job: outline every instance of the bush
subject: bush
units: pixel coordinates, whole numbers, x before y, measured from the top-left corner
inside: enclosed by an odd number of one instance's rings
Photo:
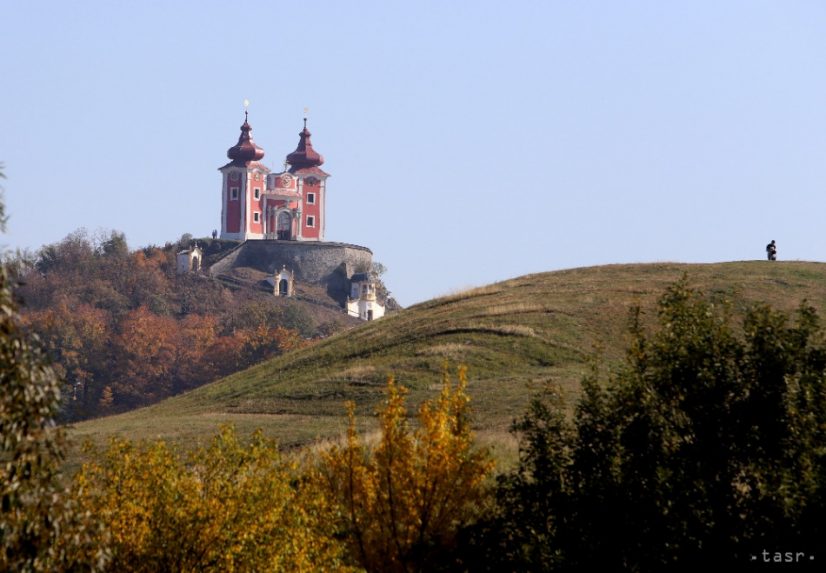
[[[449,375],[445,374],[442,391],[438,398],[423,404],[418,413],[419,426],[413,430],[408,424],[404,389],[388,379],[386,404],[379,413],[380,437],[375,449],[368,449],[356,433],[353,403],[349,404],[350,423],[345,446],[333,448],[324,455],[319,474],[321,485],[330,497],[337,517],[337,524],[348,543],[354,560],[369,571],[424,571],[449,566],[457,531],[475,516],[476,504],[482,498],[484,481],[494,466],[486,452],[473,450],[469,418],[465,368],[459,368],[457,385],[451,385]]]
[[[75,479],[75,493],[82,507],[99,518],[109,533],[112,559],[109,570],[121,572],[190,571],[347,571],[341,560],[343,546],[334,539],[326,522],[323,500],[297,481],[294,465],[281,459],[275,443],[256,432],[248,444],[242,444],[231,427],[224,427],[208,446],[181,456],[163,442],[136,445],[124,440],[114,440],[100,462],[86,464]]]
[[[762,305],[750,310],[741,328],[732,324],[729,314],[708,302],[683,281],[668,289],[659,304],[659,330],[651,335],[642,328],[639,312],[634,315],[631,328],[633,339],[625,366],[607,386],[596,373],[586,383],[573,421],[566,420],[559,401],[549,392],[534,401],[530,410],[513,428],[522,435],[519,470],[500,480],[500,514],[477,532],[477,546],[487,558],[480,564],[493,569],[504,566],[537,570],[696,571],[706,567],[741,570],[778,552],[803,552],[807,560],[821,545],[826,533],[826,347],[816,311],[803,304],[793,325],[786,317]]]

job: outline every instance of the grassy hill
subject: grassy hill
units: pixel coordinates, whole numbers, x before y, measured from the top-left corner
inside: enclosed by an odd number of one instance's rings
[[[305,444],[316,439],[339,435],[345,427],[343,401],[355,400],[366,429],[371,425],[371,414],[382,397],[386,376],[391,373],[411,390],[411,402],[419,401],[437,391],[444,362],[468,364],[472,401],[480,440],[512,454],[512,442],[506,431],[511,420],[523,411],[531,394],[548,379],[559,383],[570,400],[575,398],[589,358],[597,350],[609,364],[621,361],[628,338],[626,328],[630,308],[638,304],[653,319],[656,301],[666,287],[687,273],[691,284],[721,302],[726,301],[737,315],[754,302],[766,302],[779,309],[793,310],[806,298],[823,314],[826,301],[826,263],[753,261],[713,264],[647,264],[602,266],[530,275],[428,301],[378,321],[362,325],[297,352],[291,353],[153,406],[125,414],[78,424],[70,434],[77,442],[87,438],[103,442],[110,434],[138,438],[164,438],[188,444],[209,436],[220,423],[231,422],[244,432],[260,427],[289,447]]]

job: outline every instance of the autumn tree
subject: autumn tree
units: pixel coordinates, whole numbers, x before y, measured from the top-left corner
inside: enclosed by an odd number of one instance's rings
[[[208,572],[241,571],[305,572],[350,570],[343,562],[344,546],[333,537],[322,499],[298,479],[295,465],[282,458],[275,443],[256,432],[247,444],[240,441],[231,427],[224,427],[208,446],[183,455],[163,442],[136,444],[116,439],[98,460],[85,465],[76,477],[74,487],[82,507],[100,518],[108,532],[111,555],[109,570],[123,572],[188,571]]]
[[[469,417],[466,370],[460,367],[457,384],[452,384],[446,372],[440,396],[421,405],[418,414],[418,425],[412,428],[408,421],[404,389],[389,378],[385,403],[379,414],[379,440],[374,448],[369,448],[357,434],[353,403],[348,406],[350,423],[345,444],[331,449],[323,455],[318,478],[329,496],[338,516],[338,525],[347,540],[354,559],[368,571],[409,571],[432,570],[448,561],[458,528],[473,517],[476,504],[483,495],[483,483],[493,467],[487,452],[474,449]]]
[[[66,381],[61,421],[74,421],[145,405],[204,384],[305,344],[305,340],[322,332],[309,313],[297,301],[279,299],[256,292],[229,289],[205,277],[175,273],[175,244],[162,248],[149,246],[130,253],[124,234],[116,231],[101,231],[91,235],[81,228],[57,243],[42,247],[37,254],[23,253],[3,257],[19,281],[14,292],[25,303],[22,314],[26,326],[41,337],[59,375]]]
[[[144,306],[129,312],[119,324],[119,330],[115,342],[117,351],[115,392],[128,402],[139,404],[142,399],[155,399],[165,397],[171,394],[173,380],[171,375],[175,366],[176,352],[175,336],[177,329],[176,321],[172,317],[156,315]]]
[[[264,325],[238,330],[235,335],[241,340],[238,359],[240,364],[252,364],[301,347],[305,345],[298,332],[282,327],[271,327]]]
[[[53,366],[59,375],[66,383],[64,405],[71,417],[80,416],[93,411],[102,389],[97,384],[97,378],[109,368],[109,344],[111,332],[110,315],[104,311],[84,303],[73,305],[63,297],[54,306],[29,312],[24,315],[25,325],[37,325],[37,330],[44,347],[54,361]]]

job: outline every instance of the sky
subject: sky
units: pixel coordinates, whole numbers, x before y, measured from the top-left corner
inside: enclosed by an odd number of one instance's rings
[[[775,238],[780,260],[826,261],[826,3],[818,0],[567,1],[402,1],[226,2],[198,1],[49,2],[2,0],[0,4],[0,158],[7,178],[2,182],[9,221],[2,245],[35,250],[80,228],[124,231],[131,248],[177,240],[184,232],[203,237],[220,225],[221,167],[238,137],[246,97],[254,140],[266,151],[265,164],[278,169],[296,145],[306,106],[315,148],[324,155],[329,174],[326,239],[368,246],[387,268],[386,284],[403,305],[529,273],[610,263],[667,261],[708,262],[765,258],[765,244]]]

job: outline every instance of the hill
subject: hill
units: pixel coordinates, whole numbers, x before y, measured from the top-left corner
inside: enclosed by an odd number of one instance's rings
[[[529,275],[428,301],[373,323],[367,323],[297,351],[291,352],[187,393],[140,410],[78,424],[70,434],[78,441],[88,437],[100,442],[113,433],[134,438],[164,438],[187,443],[209,436],[219,423],[234,422],[242,432],[261,427],[289,447],[340,434],[344,427],[344,400],[355,400],[366,429],[370,427],[370,415],[381,398],[386,376],[391,373],[411,390],[411,401],[416,403],[437,389],[444,362],[468,364],[475,420],[481,441],[508,450],[512,442],[506,432],[511,420],[523,411],[533,391],[549,379],[561,385],[567,398],[575,398],[590,358],[598,351],[609,365],[622,360],[628,339],[626,332],[630,308],[639,304],[650,318],[656,313],[656,301],[666,287],[687,273],[691,284],[739,315],[752,304],[766,302],[779,309],[793,311],[805,298],[823,314],[826,297],[826,263],[752,261],[712,264],[679,264],[669,263],[602,266]]]
[[[320,286],[301,283],[292,297],[273,297],[273,287],[265,282],[266,274],[242,267],[216,279],[202,273],[177,273],[176,253],[193,242],[187,234],[177,243],[130,250],[121,232],[91,234],[79,229],[58,243],[43,246],[37,253],[19,253],[4,262],[16,281],[15,296],[23,302],[20,316],[29,329],[38,334],[65,383],[61,413],[62,421],[76,421],[145,406],[215,380],[306,343],[307,339],[319,338],[358,324]],[[202,239],[197,242],[203,247],[208,262],[238,247],[236,242]]]

